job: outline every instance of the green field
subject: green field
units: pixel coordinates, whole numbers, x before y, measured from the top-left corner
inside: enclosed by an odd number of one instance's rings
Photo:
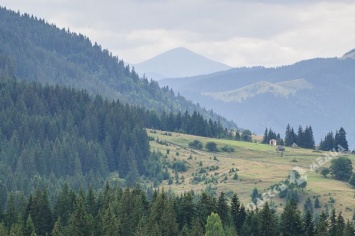
[[[275,147],[263,144],[208,138],[169,132],[152,130],[147,129],[148,135],[155,139],[150,142],[151,150],[159,151],[164,155],[167,163],[172,163],[175,161],[180,161],[185,162],[188,168],[186,172],[178,172],[179,180],[177,184],[173,169],[169,169],[173,181],[170,185],[166,179],[160,186],[167,190],[170,189],[177,194],[192,190],[197,194],[210,188],[218,194],[221,190],[229,195],[233,192],[237,193],[242,202],[246,205],[252,201],[250,197],[252,190],[256,187],[260,193],[266,192],[269,187],[286,179],[293,168],[297,167],[304,171],[303,176],[307,176],[307,187],[300,194],[301,202],[298,204],[301,211],[303,208],[303,204],[307,197],[310,197],[314,204],[314,197],[318,196],[322,206],[318,211],[324,210],[327,204],[330,210],[333,206],[338,211],[342,211],[342,215],[347,219],[351,219],[355,210],[355,190],[347,183],[335,180],[330,177],[324,178],[321,174],[311,170],[309,166],[313,163],[324,166],[330,166],[330,161],[324,164],[320,161],[327,161],[326,155],[329,156],[329,152],[325,152],[296,148],[287,148],[283,153],[276,151]],[[226,145],[234,148],[235,151],[229,153],[220,151],[215,153],[208,152],[204,147],[201,151],[189,148],[188,144],[196,139],[200,141],[205,145],[208,141],[214,141],[219,149]],[[282,210],[286,200],[276,197],[269,199],[274,202],[278,210]],[[231,168],[237,169],[238,179],[233,180],[234,172],[230,173]],[[203,181],[192,181],[195,176],[204,176]],[[355,170],[355,155],[347,155],[352,161]],[[335,199],[334,203],[329,202],[330,198]]]

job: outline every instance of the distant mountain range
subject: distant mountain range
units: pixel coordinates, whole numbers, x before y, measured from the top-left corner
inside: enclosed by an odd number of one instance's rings
[[[215,72],[231,69],[231,67],[227,65],[211,60],[207,58],[182,47],[170,50],[141,63],[134,65],[135,69],[142,77],[143,73],[149,79],[151,78],[157,81],[166,78],[172,78],[192,76],[209,74]]]
[[[283,136],[288,123],[296,129],[300,126],[312,125],[317,144],[330,130],[334,132],[342,126],[347,132],[351,147],[355,147],[355,118],[354,114],[355,108],[355,48],[340,58],[318,58],[302,61],[291,65],[274,68],[257,67],[245,68],[236,68],[221,72],[200,76],[171,79],[166,79],[158,82],[163,86],[168,86],[191,100],[209,108],[236,122],[238,126],[248,128],[261,135],[265,129],[270,127]]]

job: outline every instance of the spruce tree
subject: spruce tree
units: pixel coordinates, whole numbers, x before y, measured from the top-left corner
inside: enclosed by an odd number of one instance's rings
[[[335,149],[338,151],[347,151],[349,150],[348,143],[346,138],[346,134],[345,130],[341,127],[336,133],[335,138]]]
[[[269,204],[270,203],[266,202],[263,208],[260,213],[260,231],[259,231],[261,236],[269,236],[278,235],[278,222],[277,217],[271,209],[270,210]]]
[[[319,198],[320,197],[316,196],[314,206],[314,208],[320,208],[321,207],[320,203]]]
[[[119,223],[113,209],[112,205],[110,204],[108,208],[107,208],[103,217],[102,226],[102,235],[107,236],[114,235],[118,235],[119,233]],[[130,235],[130,233],[129,232],[125,232],[128,233],[125,235]]]
[[[313,219],[312,214],[307,208],[303,221],[304,223],[304,235],[307,236],[314,236],[315,234],[315,228]]]
[[[303,233],[301,214],[297,207],[297,204],[292,198],[287,204],[281,216],[281,221],[280,226],[282,235],[289,236],[295,236],[302,235]]]
[[[29,215],[23,228],[23,235],[26,236],[30,236],[35,235],[35,228],[32,220],[31,215]]]
[[[90,227],[88,224],[88,217],[83,203],[83,199],[79,197],[76,201],[75,209],[70,218],[69,226],[69,230],[73,235],[82,236],[89,235],[90,233]]]
[[[194,236],[201,236],[205,235],[203,233],[203,229],[200,222],[199,218],[194,218],[192,223],[191,234],[189,235]]]
[[[205,227],[206,228],[206,232],[205,236],[224,236],[224,230],[222,224],[222,222],[218,214],[212,212],[210,216],[208,216],[207,221],[207,223]]]
[[[219,216],[222,222],[223,226],[227,226],[229,224],[228,220],[229,212],[229,208],[227,203],[227,199],[225,197],[225,193],[222,191],[219,196],[217,203],[217,209],[216,207],[217,212],[216,212]]]
[[[312,200],[308,197],[305,202],[304,205],[304,212],[305,212],[309,211],[312,216],[313,214],[313,205]]]

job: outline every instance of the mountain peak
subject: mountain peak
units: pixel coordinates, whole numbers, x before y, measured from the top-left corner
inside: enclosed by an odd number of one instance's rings
[[[351,59],[355,59],[355,49],[352,50],[344,54],[342,58],[341,56],[341,59],[346,59],[350,58]]]
[[[186,48],[182,47],[178,47],[167,51],[139,64],[134,65],[137,72],[141,73],[141,74],[145,73],[148,78],[150,77],[156,80],[160,80],[164,78],[169,78],[186,77],[211,73],[230,69],[231,67],[227,65],[211,60]]]

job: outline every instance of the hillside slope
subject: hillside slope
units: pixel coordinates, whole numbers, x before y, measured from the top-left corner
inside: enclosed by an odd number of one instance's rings
[[[12,70],[15,77],[25,80],[36,81],[43,83],[56,84],[86,90],[91,94],[100,94],[110,99],[118,99],[123,102],[144,107],[155,110],[159,113],[172,111],[176,112],[180,111],[192,113],[196,110],[205,117],[215,120],[221,118],[213,112],[208,112],[202,108],[188,101],[183,96],[177,96],[168,88],[160,88],[157,82],[142,78],[130,67],[96,43],[92,43],[88,38],[80,34],[73,33],[66,29],[59,29],[55,26],[33,16],[13,12],[0,7],[0,55]],[[230,127],[234,125],[222,118],[223,125]]]
[[[268,127],[283,134],[288,123],[296,128],[300,125],[311,125],[317,142],[330,130],[334,131],[343,126],[348,133],[348,138],[351,142],[350,146],[354,147],[355,137],[355,125],[353,113],[355,106],[355,99],[353,95],[355,91],[355,60],[351,58],[352,50],[342,58],[333,58],[313,59],[299,62],[292,65],[275,68],[256,67],[248,68],[238,68],[214,74],[185,78],[161,80],[160,85],[171,87],[193,101],[212,109],[228,118],[238,122],[241,127],[249,127],[260,134]]]

